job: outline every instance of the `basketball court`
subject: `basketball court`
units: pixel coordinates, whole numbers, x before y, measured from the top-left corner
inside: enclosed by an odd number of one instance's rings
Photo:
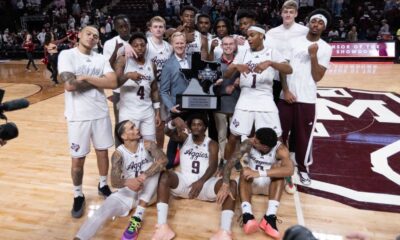
[[[332,62],[329,70],[319,85],[317,111],[318,117],[314,141],[313,159],[314,163],[310,168],[313,181],[309,187],[299,187],[300,191],[293,195],[283,194],[277,217],[283,221],[277,225],[282,234],[289,227],[296,224],[303,224],[314,231],[320,239],[340,239],[349,232],[364,232],[370,239],[393,240],[400,234],[400,83],[400,65],[385,63]],[[40,72],[25,72],[26,61],[5,61],[0,63],[0,88],[6,90],[4,101],[26,97],[31,103],[29,108],[5,113],[10,121],[16,123],[20,132],[18,138],[10,141],[0,149],[0,187],[1,191],[0,206],[0,230],[2,239],[72,239],[85,219],[93,213],[104,201],[97,193],[98,171],[93,148],[86,161],[83,188],[87,202],[85,215],[79,219],[72,218],[70,212],[73,200],[70,167],[71,162],[68,149],[66,122],[63,115],[64,109],[63,85],[52,85],[49,72],[39,63]],[[207,239],[219,228],[220,206],[214,203],[207,203],[194,200],[184,200],[172,199],[170,206],[168,221],[177,234],[176,239]],[[127,226],[129,217],[110,220],[97,234],[95,239],[119,239]],[[146,210],[145,218],[139,239],[150,239],[157,221],[157,208],[153,205]],[[270,239],[260,231],[252,236],[245,236],[237,220],[241,214],[240,206],[237,202],[233,226],[234,239]],[[253,201],[253,210],[257,219],[262,217],[266,209],[268,197],[254,196]],[[111,95],[111,91],[107,91],[107,96]],[[110,157],[114,149],[109,150]]]

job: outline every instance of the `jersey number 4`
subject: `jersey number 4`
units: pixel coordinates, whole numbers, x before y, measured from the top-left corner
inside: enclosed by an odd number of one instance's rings
[[[145,93],[144,90],[144,86],[140,86],[137,92],[137,95],[141,97],[139,98],[142,99],[143,101]]]

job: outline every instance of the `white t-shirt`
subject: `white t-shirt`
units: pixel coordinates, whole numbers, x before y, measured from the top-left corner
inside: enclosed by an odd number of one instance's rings
[[[115,47],[117,43],[123,43],[124,45],[124,46],[129,44],[128,41],[123,40],[120,36],[115,36],[114,38],[110,39],[105,42],[103,50],[103,55],[107,58],[105,59],[110,60],[111,57],[114,51]],[[119,88],[113,90],[114,92],[119,93]]]
[[[285,28],[283,24],[268,31],[265,36],[264,45],[271,48],[276,49],[286,58],[284,59],[290,59],[291,55],[291,48],[289,44],[286,44],[288,40],[303,36],[306,36],[309,31],[309,28],[304,26],[297,23],[295,23],[289,28]],[[276,70],[274,79],[277,80],[279,79],[279,72]]]
[[[128,150],[123,144],[118,147],[117,150],[122,155],[123,161],[123,173],[124,179],[136,178],[137,177],[142,173],[145,171],[153,164],[154,160],[145,148],[144,145],[143,140],[141,140],[138,147],[137,151],[133,153]]]
[[[120,91],[120,95],[119,112],[120,116],[126,116],[119,119],[125,119],[129,116],[135,116],[142,119],[150,117],[154,114],[154,110],[152,106],[151,93],[151,85],[155,78],[151,60],[147,58],[144,65],[140,65],[132,58],[128,58],[125,67],[124,73],[131,72],[137,72],[141,74],[146,77],[143,79],[138,81],[134,81],[130,79],[126,81],[124,85],[121,86]]]
[[[81,92],[82,91],[65,91],[65,116],[68,121],[80,121],[100,119],[102,118],[109,117],[108,107],[105,94],[103,89],[94,88],[89,90]],[[110,65],[109,61],[102,55],[92,51],[90,55],[83,54],[76,47],[71,49],[61,51],[58,60],[58,69],[60,73],[67,72],[71,72],[77,76],[82,75],[86,75],[99,77],[107,73],[114,72]]]
[[[278,148],[281,144],[282,143],[278,141],[275,147],[271,149],[269,153],[265,154],[263,154],[254,148],[251,148],[250,153],[248,158],[249,166],[252,170],[259,170],[263,171],[267,170],[271,168],[273,164],[277,162],[276,156],[276,152]]]
[[[146,59],[149,59],[156,65],[157,69],[157,77],[160,77],[161,72],[164,65],[167,60],[168,60],[172,53],[172,47],[168,42],[164,41],[163,40],[162,45],[158,46],[153,42],[151,37],[146,38],[148,42],[147,44],[147,48]]]
[[[308,52],[308,48],[311,44],[316,43],[318,44],[318,49],[317,56],[319,65],[321,65],[327,69],[328,69],[332,52],[331,46],[321,39],[316,42],[311,42],[304,36],[292,40],[290,44],[292,47],[292,56],[290,60],[290,63],[293,69],[293,73],[287,76],[287,81],[289,89],[297,98],[297,102],[306,103],[316,103],[317,93],[317,87],[316,83],[313,78],[311,72],[311,60]],[[283,93],[281,93],[281,97],[283,100]]]
[[[221,57],[223,53],[222,44],[222,40],[217,37],[213,39],[212,39],[209,44],[209,50],[211,47],[211,43],[215,40],[219,41],[218,42],[218,44],[214,49],[214,60],[216,60],[220,58],[221,58]]]
[[[260,51],[254,52],[250,49],[244,51],[238,52],[233,62],[235,64],[247,64],[251,70],[245,77],[243,73],[240,76],[240,83],[241,93],[235,109],[239,109],[247,111],[279,112],[273,100],[273,96],[272,87],[275,68],[274,70],[271,66],[261,73],[252,72],[257,64],[268,60],[280,63],[285,61],[284,57],[277,51],[270,48],[264,48]]]
[[[198,145],[194,142],[192,138],[192,134],[189,134],[185,142],[180,150],[180,162],[181,170],[180,172],[186,176],[188,180],[192,181],[196,181],[202,177],[207,169],[209,165],[209,143],[211,139],[205,136],[204,142]]]

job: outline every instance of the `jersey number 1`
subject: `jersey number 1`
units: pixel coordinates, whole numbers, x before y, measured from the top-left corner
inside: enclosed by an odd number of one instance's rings
[[[144,86],[140,86],[137,92],[137,95],[141,97],[139,98],[143,100],[144,98]]]
[[[256,74],[251,75],[253,76],[253,78],[251,88],[256,88]]]

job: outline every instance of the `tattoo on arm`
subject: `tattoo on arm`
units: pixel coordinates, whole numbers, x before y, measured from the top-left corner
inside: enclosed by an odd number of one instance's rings
[[[85,81],[80,81],[79,83],[76,79],[76,75],[70,72],[64,72],[60,74],[60,77],[62,81],[69,84],[75,88],[77,92],[78,91],[86,91],[90,89],[95,88],[93,85]]]
[[[150,167],[150,168],[145,171],[144,174],[148,177],[152,176],[162,171],[165,167],[168,161],[166,156],[163,151],[159,148],[157,146],[154,142],[152,142],[149,149],[148,150],[150,153],[153,158],[154,156],[155,161]]]
[[[249,153],[252,146],[251,141],[250,143],[249,139],[246,139],[245,141],[241,143],[240,148],[236,150],[233,154],[231,159],[227,161],[226,165],[224,169],[223,176],[223,182],[229,184],[231,172],[232,168],[234,167],[236,163],[240,162],[241,157],[246,153]]]
[[[117,78],[118,86],[122,86],[128,79],[125,75],[124,72],[126,61],[124,56],[119,56],[121,57],[118,57],[113,65],[116,75],[117,73]]]
[[[113,187],[117,188],[121,188],[124,186],[124,182],[122,170],[123,164],[123,159],[121,155],[118,151],[115,151],[112,156],[111,160],[112,164],[111,175],[111,183]]]

